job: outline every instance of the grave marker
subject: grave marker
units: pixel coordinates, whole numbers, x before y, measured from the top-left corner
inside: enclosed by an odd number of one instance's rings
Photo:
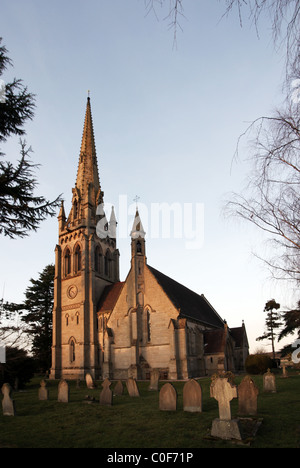
[[[202,412],[202,389],[200,385],[196,380],[192,379],[185,383],[183,390],[183,410],[189,412]]]
[[[259,392],[258,388],[253,381],[249,375],[246,375],[238,387],[238,399],[239,409],[238,411],[240,415],[246,415],[257,416],[257,399]]]
[[[121,380],[119,380],[115,386],[114,391],[114,395],[118,396],[122,396],[124,391],[124,389],[123,384]]]
[[[110,379],[105,379],[103,383],[102,384],[103,389],[100,395],[100,405],[109,406],[111,406],[113,403],[113,394],[109,387],[110,387],[111,383],[109,380]]]
[[[68,403],[69,401],[69,386],[66,380],[62,379],[59,383],[58,388],[58,402]]]
[[[11,386],[7,383],[5,383],[2,387],[3,400],[2,401],[3,415],[6,416],[14,416],[16,415],[14,399],[13,401],[12,396],[12,390]]]
[[[90,373],[87,373],[85,377],[86,381],[87,388],[90,389],[95,389],[96,387],[96,385],[92,376]]]
[[[231,410],[230,403],[233,398],[237,398],[237,387],[229,382],[227,378],[217,377],[219,378],[214,379],[210,388],[210,395],[218,401],[219,411],[219,418],[213,420],[211,432],[211,436],[227,440],[234,439],[241,440],[242,438],[239,425],[239,421],[235,419],[231,420]]]
[[[46,380],[41,380],[40,385],[39,391],[38,393],[38,397],[40,401],[47,401],[49,398],[49,390],[47,389],[47,385],[45,381]]]
[[[159,409],[163,411],[176,411],[177,407],[177,393],[175,389],[172,384],[168,383],[164,384],[160,391],[159,396]]]
[[[128,392],[131,397],[138,397],[140,396],[136,381],[131,377],[127,380],[126,384]]]
[[[271,373],[270,369],[268,369],[267,374],[266,372],[263,376],[263,384],[264,392],[269,393],[276,393],[276,386],[275,375]]]

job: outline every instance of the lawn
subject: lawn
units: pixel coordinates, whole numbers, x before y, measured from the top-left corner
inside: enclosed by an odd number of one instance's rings
[[[209,440],[209,436],[212,420],[218,416],[218,404],[210,395],[209,388],[211,382],[209,378],[199,379],[203,392],[203,412],[197,414],[187,413],[182,410],[182,398],[184,382],[174,382],[178,397],[178,407],[176,412],[159,412],[158,401],[158,392],[148,392],[149,382],[138,382],[141,397],[133,398],[128,395],[126,387],[123,396],[114,397],[113,407],[100,406],[99,401],[101,382],[97,382],[99,388],[92,390],[87,389],[85,383],[81,382],[81,388],[77,389],[75,382],[70,382],[70,402],[66,403],[57,403],[57,381],[48,381],[50,397],[49,401],[38,401],[38,392],[40,378],[34,378],[23,391],[13,393],[17,413],[17,417],[4,417],[1,410],[0,421],[0,448],[153,448],[158,449],[229,448],[300,448],[300,375],[295,374],[284,380],[279,373],[276,377],[277,394],[263,394],[262,389],[262,375],[253,377],[260,391],[258,399],[258,417],[263,419],[261,427],[251,445],[238,445],[225,441]],[[237,412],[237,400],[233,400],[231,405],[233,418]],[[96,403],[88,403],[84,400],[87,395],[96,399]],[[236,384],[240,383],[242,376],[235,379]]]

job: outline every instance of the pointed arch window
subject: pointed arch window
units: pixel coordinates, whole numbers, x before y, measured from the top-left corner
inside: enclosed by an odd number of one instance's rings
[[[77,219],[78,217],[78,202],[75,198],[74,205],[73,204],[74,208],[74,212],[73,210],[74,215],[74,219]]]
[[[70,359],[70,363],[73,363],[75,360],[75,343],[74,339],[71,339],[69,346]]]
[[[69,248],[67,248],[64,255],[64,268],[65,276],[71,274],[71,253]]]
[[[82,268],[82,257],[80,245],[77,245],[75,249],[75,273],[78,273]]]
[[[108,277],[112,276],[111,275],[111,257],[109,249],[106,253],[105,258],[105,275]]]
[[[102,254],[101,249],[99,245],[97,245],[95,251],[95,271],[100,274],[102,273]]]
[[[147,325],[147,341],[150,342],[151,340],[151,318],[150,311],[148,308],[146,313]]]

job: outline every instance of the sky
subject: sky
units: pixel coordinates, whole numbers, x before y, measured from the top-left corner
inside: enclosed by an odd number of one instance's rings
[[[100,179],[108,217],[113,204],[119,222],[118,235],[121,280],[125,280],[130,264],[130,231],[136,207],[136,196],[146,234],[147,261],[150,265],[207,298],[230,327],[246,326],[251,352],[263,347],[267,351],[271,350],[269,342],[257,342],[256,337],[264,333],[265,315],[263,311],[266,302],[274,297],[284,310],[295,306],[298,298],[292,286],[274,282],[265,266],[252,252],[266,252],[266,236],[251,224],[224,215],[224,207],[232,192],[241,193],[251,167],[245,160],[249,154],[249,141],[242,140],[239,160],[234,158],[238,138],[253,120],[263,115],[270,115],[283,100],[281,89],[284,75],[284,50],[274,48],[269,18],[261,17],[258,32],[245,13],[242,28],[236,11],[225,17],[225,0],[183,0],[184,11],[174,46],[174,32],[169,26],[167,2],[163,9],[157,4],[157,12],[147,12],[144,0],[2,0],[0,10],[0,34],[14,64],[0,77],[8,83],[14,77],[21,78],[31,92],[36,95],[36,107],[34,119],[26,124],[26,141],[32,148],[32,161],[40,165],[37,174],[39,185],[36,191],[51,200],[63,193],[67,215],[71,207],[72,189],[75,184],[87,97],[90,93]],[[48,218],[37,231],[24,239],[11,240],[1,236],[1,255],[0,292],[5,301],[21,302],[31,277],[36,279],[45,266],[54,262],[54,250],[58,240],[58,223],[56,218]],[[1,148],[7,160],[16,161],[19,156],[18,138],[11,137]],[[284,340],[275,346],[277,350],[285,344]]]

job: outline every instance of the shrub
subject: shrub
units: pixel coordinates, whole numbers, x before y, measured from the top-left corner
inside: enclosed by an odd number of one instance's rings
[[[246,360],[245,365],[245,366],[247,373],[252,374],[261,374],[265,373],[268,369],[273,367],[273,363],[271,358],[268,355],[264,354],[256,354],[254,355],[249,355]]]

